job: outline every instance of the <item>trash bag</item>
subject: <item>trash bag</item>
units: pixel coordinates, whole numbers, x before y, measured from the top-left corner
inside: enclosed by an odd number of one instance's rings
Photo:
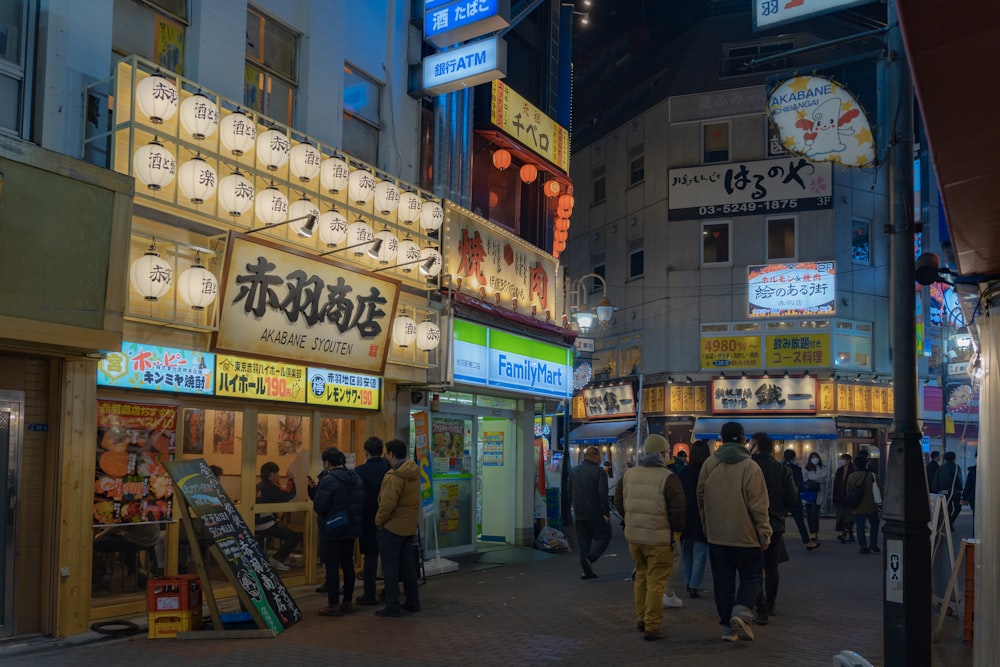
[[[562,532],[549,526],[545,526],[539,533],[535,541],[535,548],[541,550],[551,552],[560,552],[569,550],[569,544]]]

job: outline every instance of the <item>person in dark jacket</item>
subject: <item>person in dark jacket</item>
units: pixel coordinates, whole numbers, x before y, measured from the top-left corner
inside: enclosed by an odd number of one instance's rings
[[[318,484],[328,472],[324,469],[318,475],[317,479],[314,480],[311,476],[307,476],[307,493],[310,501],[314,501],[316,493],[318,489]],[[324,563],[324,540],[320,539],[317,542],[317,550],[320,563]],[[323,584],[314,590],[318,593],[327,593],[327,585],[324,580]],[[319,526],[319,534],[321,534],[323,517],[317,516],[317,522]]]
[[[575,519],[575,525],[579,546],[579,560],[582,570],[581,579],[592,579],[597,577],[591,566],[605,552],[611,540],[610,511],[608,500],[608,478],[601,465],[600,449],[591,445],[585,450],[583,462],[571,469],[569,495]]]
[[[700,597],[700,588],[708,556],[708,544],[697,507],[696,488],[702,465],[711,455],[710,444],[705,440],[696,440],[691,446],[690,463],[678,474],[686,497],[685,526],[681,534],[682,546],[682,559],[688,595],[692,599]]]
[[[276,570],[286,571],[290,568],[286,562],[290,554],[302,542],[302,534],[279,522],[275,513],[264,512],[255,515],[255,536],[262,542],[268,538],[280,539],[281,545],[270,559],[271,564]],[[263,464],[260,469],[261,480],[256,487],[256,504],[281,503],[293,501],[297,493],[293,474],[290,469],[287,473],[287,487],[283,488],[279,485],[279,467],[276,463],[268,461]]]
[[[878,544],[878,534],[880,517],[878,507],[875,501],[873,487],[878,482],[873,471],[869,471],[869,456],[859,456],[854,459],[855,471],[848,477],[847,486],[848,493],[857,486],[863,486],[863,492],[860,503],[853,510],[860,554],[881,553]],[[869,525],[871,530],[870,538],[866,538],[865,527],[866,521]]]
[[[812,539],[807,527],[801,500],[788,508],[795,522],[801,537],[802,542],[808,552],[817,548],[820,544]],[[792,449],[786,449],[783,454],[783,464],[789,468],[796,487],[800,493],[804,488],[804,479],[802,470],[796,461],[796,452]]]
[[[854,537],[853,516],[851,510],[846,505],[846,483],[849,476],[854,470],[852,462],[852,457],[849,453],[845,453],[840,456],[837,471],[835,475],[832,498],[836,508],[836,530],[840,531],[838,538],[842,544],[855,541]]]
[[[968,468],[965,485],[962,494],[962,503],[969,505],[973,513],[973,521],[975,514],[975,500],[977,473],[977,465],[973,465]],[[978,450],[975,455],[978,460]]]
[[[355,584],[354,553],[356,537],[360,536],[363,519],[365,488],[360,476],[354,470],[347,470],[345,454],[336,448],[328,448],[321,454],[326,474],[319,483],[313,503],[314,511],[325,520],[340,511],[347,510],[350,530],[345,537],[329,538],[321,534],[320,539],[324,541],[323,553],[326,570],[326,581],[328,605],[318,612],[323,616],[340,616],[351,611]],[[342,569],[344,577],[343,601],[338,605],[340,584],[339,574]]]
[[[941,464],[936,474],[935,488],[937,493],[944,494],[947,499],[949,519],[953,530],[954,524],[961,510],[961,499],[963,488],[963,483],[961,473],[956,461],[956,453],[949,451],[944,454],[945,463]]]
[[[935,485],[936,483],[936,477],[940,464],[940,451],[935,451],[930,453],[930,460],[926,467],[926,472],[929,491],[931,493],[937,493],[938,491]]]
[[[755,614],[755,622],[764,626],[768,623],[770,615],[774,615],[776,598],[779,582],[779,564],[790,560],[783,541],[783,535],[785,531],[785,520],[790,507],[800,503],[799,494],[793,480],[790,468],[775,460],[773,440],[765,433],[757,432],[751,438],[749,449],[753,459],[761,468],[767,489],[769,502],[769,519],[772,530],[770,545],[764,551],[764,586],[757,598]]]
[[[373,436],[367,439],[364,445],[366,461],[355,470],[362,480],[365,488],[364,513],[361,536],[359,542],[360,552],[364,555],[363,574],[363,596],[358,597],[356,601],[359,605],[371,606],[377,604],[376,585],[379,552],[376,536],[375,517],[378,507],[378,497],[382,481],[390,466],[383,456],[384,445],[381,439]]]

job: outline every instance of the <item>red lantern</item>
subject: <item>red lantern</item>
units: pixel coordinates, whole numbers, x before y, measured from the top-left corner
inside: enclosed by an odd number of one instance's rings
[[[557,229],[554,233],[554,239],[559,242],[566,242],[568,238],[568,230],[561,230]]]
[[[557,217],[555,220],[555,229],[565,231],[569,229],[570,223],[570,219],[562,217]]]
[[[553,253],[560,253],[565,250],[566,246],[566,241],[554,241],[553,248]]]
[[[488,200],[490,208],[496,207],[499,202],[499,196],[497,192],[491,191],[490,190]]]
[[[523,183],[528,184],[532,183],[536,180],[538,173],[537,167],[532,164],[525,164],[520,169],[520,178]]]
[[[569,218],[572,213],[572,209],[568,208],[559,207],[556,212],[557,217],[562,218]]]
[[[544,184],[543,189],[545,196],[551,198],[556,196],[560,194],[561,188],[559,182],[555,180],[549,180]]]
[[[575,204],[575,201],[572,195],[568,194],[564,194],[559,197],[558,204],[559,208],[563,208],[572,210]]]
[[[499,170],[503,171],[509,167],[511,163],[511,155],[509,151],[501,148],[494,152],[492,157],[494,166]]]

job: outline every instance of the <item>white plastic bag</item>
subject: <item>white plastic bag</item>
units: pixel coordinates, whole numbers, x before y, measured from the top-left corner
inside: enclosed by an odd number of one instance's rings
[[[549,526],[545,526],[540,532],[535,541],[535,547],[540,550],[554,552],[569,551],[569,545],[563,533]]]

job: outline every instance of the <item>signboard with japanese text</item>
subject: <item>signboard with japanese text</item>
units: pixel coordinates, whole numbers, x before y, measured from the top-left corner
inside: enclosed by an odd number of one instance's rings
[[[894,412],[894,392],[892,387],[860,383],[847,383],[841,382],[836,384],[837,404],[836,409],[839,414],[884,415],[891,416]]]
[[[774,317],[832,315],[836,313],[835,282],[835,262],[822,262],[789,263],[748,266],[748,316],[753,317]]]
[[[216,367],[216,396],[223,396],[298,403],[306,402],[306,367],[266,360],[250,359],[226,355],[218,355]]]
[[[779,159],[671,169],[669,173],[669,216],[671,220],[703,219],[811,211],[832,208],[832,166],[827,163],[813,163],[800,156]]]
[[[504,432],[484,432],[482,446],[482,465],[495,467],[504,465]]]
[[[792,333],[766,336],[765,353],[765,366],[772,369],[789,368],[803,368],[826,367],[831,366],[831,334],[822,334]]]
[[[586,418],[614,418],[631,417],[636,415],[636,405],[633,387],[631,383],[610,386],[586,388],[582,390],[586,414]]]
[[[712,380],[712,414],[742,413],[815,413],[817,402],[817,382],[815,378],[800,377],[802,378],[723,378]]]
[[[786,151],[816,162],[836,162],[844,166],[862,168],[872,166],[876,160],[874,139],[866,115],[851,93],[832,80],[814,76],[797,76],[778,85],[768,97],[768,112],[771,121],[777,129],[781,143]]]
[[[570,143],[568,130],[543,113],[501,81],[493,81],[491,93],[491,122],[522,145],[554,165],[564,173],[568,175],[570,162]]]
[[[874,0],[754,0],[754,9],[753,18],[755,30],[762,30],[826,13],[869,3]]]
[[[99,400],[97,406],[97,433],[93,512],[94,526],[165,522],[172,521],[173,487],[164,465],[174,457],[178,407],[103,400]]]
[[[306,394],[306,402],[310,404],[378,411],[381,407],[381,377],[316,368],[308,368],[307,373],[308,390]]]
[[[424,410],[411,412],[413,422],[414,436],[414,460],[420,471],[420,483],[422,515],[426,518],[434,512],[433,500],[432,469],[430,446],[429,413]]]
[[[667,414],[688,414],[707,413],[709,409],[708,396],[709,386],[705,384],[668,384],[667,389]]]
[[[664,413],[665,409],[665,387],[661,385],[646,387],[642,390],[642,411],[644,415]]]
[[[561,295],[557,294],[558,262],[554,257],[511,233],[468,211],[449,203],[446,207],[446,219],[441,249],[444,265],[443,274],[450,276],[452,288],[466,294],[541,320],[555,319],[561,311]]]
[[[224,278],[220,286],[219,329],[213,336],[213,351],[252,355],[283,361],[296,361],[344,370],[383,374],[400,284],[391,278],[350,269],[332,261],[239,234],[231,234],[226,253]]]
[[[97,384],[102,386],[209,395],[213,394],[215,354],[153,345],[146,345],[127,341],[122,343],[122,351],[109,353],[98,363]]]
[[[761,368],[761,339],[759,335],[736,335],[710,336],[702,335],[700,341],[701,355],[701,368],[709,370],[720,370],[754,368]]]
[[[506,42],[501,37],[494,37],[454,48],[424,58],[422,62],[422,90],[426,95],[436,96],[464,88],[468,88],[506,76],[507,60]]]
[[[509,0],[448,0],[444,2],[437,1],[425,3],[424,16],[424,40],[440,48],[467,41],[509,26],[510,6]]]
[[[835,411],[835,384],[832,382],[821,382],[818,384],[819,394],[819,401],[817,405],[817,413],[831,413]]]

